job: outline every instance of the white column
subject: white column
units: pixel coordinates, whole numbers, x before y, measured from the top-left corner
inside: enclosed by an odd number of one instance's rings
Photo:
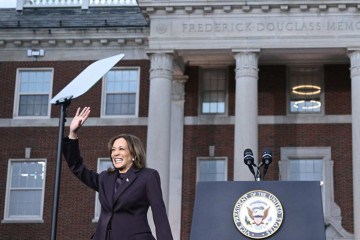
[[[182,189],[183,144],[184,126],[184,111],[185,93],[184,89],[188,76],[180,75],[174,75],[173,86],[172,102],[171,113],[171,141],[170,164],[169,197],[169,208],[168,213],[170,224],[172,228],[173,236],[175,240],[180,240],[181,231]]]
[[[161,177],[161,185],[165,204],[167,208],[169,204],[169,184],[170,150],[171,102],[172,81],[173,69],[173,58],[172,54],[164,53],[154,53],[150,55],[151,64],[150,73],[150,85],[149,108],[148,118],[147,141],[147,163],[148,167],[158,170]]]
[[[235,120],[234,165],[234,180],[249,181],[254,180],[254,177],[248,168],[244,163],[243,158],[244,149],[250,148],[253,152],[256,163],[257,162],[258,142],[258,53],[253,51],[234,51],[234,55],[236,62],[236,95]]]
[[[360,50],[356,50],[349,53],[350,61],[351,59],[351,69],[350,67],[351,75],[351,93],[352,115],[352,152],[353,186],[353,203],[354,207],[353,211],[354,219],[354,240],[360,240],[360,183],[360,145],[360,82]]]

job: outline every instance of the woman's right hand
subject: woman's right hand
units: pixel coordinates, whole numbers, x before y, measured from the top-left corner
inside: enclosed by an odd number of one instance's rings
[[[81,110],[80,106],[77,110],[75,115],[73,119],[70,124],[70,128],[68,137],[71,139],[77,139],[77,132],[80,128],[85,122],[89,116],[90,114],[90,107],[85,107]]]

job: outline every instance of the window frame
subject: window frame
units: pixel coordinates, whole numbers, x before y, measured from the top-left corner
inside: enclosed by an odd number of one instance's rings
[[[52,98],[54,75],[54,68],[48,67],[45,67],[41,68],[17,68],[16,72],[16,76],[15,91],[14,97],[13,118],[15,119],[49,119],[51,116],[51,106],[50,101]],[[33,72],[40,71],[51,71],[51,78],[48,95],[49,97],[48,105],[47,110],[47,115],[45,116],[34,116],[36,115],[28,116],[21,116],[19,115],[20,93],[20,78],[21,74],[19,74],[23,71],[35,71]]]
[[[322,166],[322,170],[321,191],[322,199],[324,214],[325,218],[330,218],[332,210],[336,205],[334,201],[333,190],[334,192],[333,180],[333,160],[331,160],[331,147],[281,147],[281,159],[278,164],[279,164],[279,181],[287,181],[289,177],[288,176],[289,161],[299,159],[320,159],[323,161]]]
[[[199,73],[199,81],[198,102],[198,114],[202,116],[227,116],[229,111],[229,77],[228,68],[224,67],[213,67],[215,68],[207,67],[201,67]],[[224,89],[225,87],[225,94],[224,92],[225,98],[224,102],[225,106],[224,109],[224,113],[217,113],[219,112],[213,113],[205,113],[204,114],[202,105],[203,103],[203,97],[204,81],[203,77],[205,71],[224,71],[225,81],[224,85],[225,83]]]
[[[107,90],[106,92],[107,84],[107,80],[106,78],[108,73],[103,76],[102,81],[102,94],[101,101],[102,99],[101,110],[101,117],[104,118],[119,118],[134,117],[138,117],[139,112],[139,108],[140,102],[139,104],[140,96],[140,79],[141,71],[140,67],[136,67],[130,66],[128,67],[113,67],[109,72],[113,71],[132,70],[137,70],[137,87],[135,95],[135,102],[136,100],[135,107],[135,113],[133,114],[119,115],[108,115],[106,114],[106,110],[107,102],[106,104]]]
[[[100,193],[96,192],[95,193],[94,215],[92,221],[93,222],[98,222],[100,216],[101,210],[101,205],[99,201],[99,194]],[[99,167],[101,166],[101,162],[109,162],[111,165],[112,167],[112,163],[109,157],[101,157],[97,159],[97,173],[101,173],[101,171],[104,171]]]
[[[291,65],[287,66],[287,70],[286,93],[286,108],[287,115],[293,116],[300,115],[324,115],[325,113],[325,108],[324,83],[324,66],[319,64],[314,64],[312,65]],[[290,108],[291,100],[291,89],[290,84],[291,86],[291,78],[290,73],[291,69],[300,69],[303,68],[318,68],[321,75],[320,78],[320,88],[321,86],[320,99],[321,107],[320,112],[291,112]]]
[[[196,182],[200,182],[200,162],[205,160],[208,161],[223,160],[225,163],[224,170],[225,168],[224,176],[224,180],[218,180],[221,181],[228,181],[228,158],[224,156],[225,157],[197,157],[196,162]]]
[[[5,223],[42,223],[44,222],[43,217],[45,201],[46,180],[47,160],[48,159],[38,158],[27,158],[25,159],[9,159],[8,162],[7,176],[6,189],[5,197],[4,212],[4,216],[2,221],[0,222]],[[26,215],[21,217],[9,217],[10,199],[11,182],[12,164],[14,162],[44,162],[44,178],[42,186],[42,190],[40,208],[40,212],[39,217],[35,217],[31,216],[26,217]]]

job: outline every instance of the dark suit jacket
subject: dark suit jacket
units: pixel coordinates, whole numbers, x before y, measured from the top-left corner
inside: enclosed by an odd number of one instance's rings
[[[91,188],[99,192],[99,200],[101,204],[101,212],[95,233],[92,239],[99,240],[155,240],[152,234],[147,219],[147,214],[149,206],[151,206],[158,240],[171,240],[173,239],[162,196],[160,181],[160,177],[157,171],[153,169],[147,168],[140,169],[130,168],[123,181],[119,190],[114,195],[114,189],[117,173],[115,172],[104,171],[99,174],[86,168],[80,153],[78,140],[71,140],[66,137],[63,144],[63,154],[71,171],[84,183]]]

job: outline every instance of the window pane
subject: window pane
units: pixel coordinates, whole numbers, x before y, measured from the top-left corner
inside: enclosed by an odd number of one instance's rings
[[[51,70],[21,70],[20,73],[20,93],[44,93],[48,94],[50,90],[51,78]]]
[[[47,116],[48,114],[48,110],[49,96],[47,95],[22,95],[21,97],[20,95],[19,106],[19,111],[18,115],[21,116]]]
[[[129,69],[125,70],[112,70],[107,74],[105,78],[106,89],[106,93],[105,115],[134,115],[136,108],[136,100],[138,85],[138,70],[134,69]]]
[[[322,104],[321,102],[322,82],[322,68],[318,67],[292,67],[289,69],[290,89],[290,113],[316,113],[321,112],[321,108]]]
[[[99,169],[99,173],[108,169],[109,168],[113,167],[112,162],[111,163],[110,159],[108,160],[101,160],[99,164],[100,164]]]
[[[51,90],[52,74],[52,70],[21,70],[19,73],[19,97],[18,116],[47,116],[48,114],[49,99]]]
[[[135,101],[136,95],[134,94],[108,94],[106,100],[106,115],[131,115],[135,114],[135,110],[136,104],[135,106],[136,99]]]
[[[31,190],[28,191],[12,190],[10,196],[9,217],[20,216],[40,216],[41,197],[42,191],[43,190]]]
[[[14,217],[19,218],[23,217],[25,218],[34,217],[38,218],[41,217],[42,207],[42,198],[44,189],[45,165],[45,161],[10,161],[10,187],[8,191],[9,197],[8,203],[6,204],[8,211],[8,217],[10,218]]]
[[[289,163],[289,180],[298,181],[321,181],[322,179],[322,160],[320,159],[298,159],[296,160],[290,160]]]
[[[226,175],[226,161],[224,160],[217,160],[213,159],[209,160],[200,159],[198,167],[199,167],[198,172],[199,173],[198,180],[201,181],[224,181],[226,178],[225,173]]]
[[[203,72],[201,82],[201,113],[206,114],[225,114],[226,96],[226,73],[224,69],[205,69]]]
[[[11,181],[11,187],[14,188],[33,188],[42,187],[44,179],[44,163],[42,162],[14,162],[11,164],[12,166]]]

